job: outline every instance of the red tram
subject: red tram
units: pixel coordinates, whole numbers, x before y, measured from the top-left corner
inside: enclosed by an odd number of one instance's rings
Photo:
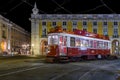
[[[77,29],[72,32],[64,31],[59,27],[56,27],[55,29],[51,31],[48,35],[48,50],[46,58],[46,61],[49,62],[66,61],[77,61],[83,59],[99,59],[106,58],[110,55],[110,51],[111,45],[109,38],[103,35],[96,34],[92,33],[86,31],[78,30]]]

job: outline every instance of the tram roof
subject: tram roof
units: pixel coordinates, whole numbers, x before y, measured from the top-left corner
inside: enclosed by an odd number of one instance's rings
[[[94,40],[105,41],[109,41],[111,40],[97,38],[84,36],[81,35],[71,34],[63,32],[64,33],[53,33],[47,34],[50,36],[55,35],[59,35],[66,36],[79,38],[84,39]]]

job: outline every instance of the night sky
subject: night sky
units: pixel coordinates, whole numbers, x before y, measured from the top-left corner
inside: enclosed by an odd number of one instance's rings
[[[5,17],[12,21],[13,22],[22,27],[26,30],[30,32],[31,30],[31,24],[29,20],[30,16],[31,15],[34,4],[36,2],[40,14],[120,14],[120,4],[119,0],[0,0],[0,14]]]

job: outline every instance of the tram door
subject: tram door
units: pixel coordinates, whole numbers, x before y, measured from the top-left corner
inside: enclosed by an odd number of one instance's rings
[[[120,55],[119,52],[119,41],[118,40],[114,40],[112,43],[112,53],[119,55]]]
[[[66,56],[67,54],[67,36],[60,36],[59,39],[59,55],[62,56]]]

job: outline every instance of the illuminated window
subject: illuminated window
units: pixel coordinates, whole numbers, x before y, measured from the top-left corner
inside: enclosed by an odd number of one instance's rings
[[[67,46],[67,37],[65,35],[63,38],[64,43],[63,41],[63,45],[66,46]]]
[[[89,45],[90,48],[93,48],[93,40],[88,41],[90,42]]]
[[[98,41],[94,40],[94,45],[93,43],[95,49],[96,47],[97,49],[97,42]]]
[[[86,40],[83,39],[82,42],[82,46],[84,47],[88,47],[89,42],[88,44],[88,42],[90,41]]]
[[[70,46],[74,46],[73,47],[75,46],[75,39],[76,38],[72,37],[70,39]]]
[[[76,47],[80,47],[81,46],[80,41],[79,37],[78,39],[77,37],[75,40],[75,45]]]
[[[53,44],[58,44],[58,36],[56,35],[52,35],[54,36],[48,36],[48,44],[52,45]]]
[[[104,42],[104,49],[108,49],[108,42]]]
[[[102,41],[98,41],[97,43],[97,47],[101,49],[105,48],[104,47],[103,42]]]

